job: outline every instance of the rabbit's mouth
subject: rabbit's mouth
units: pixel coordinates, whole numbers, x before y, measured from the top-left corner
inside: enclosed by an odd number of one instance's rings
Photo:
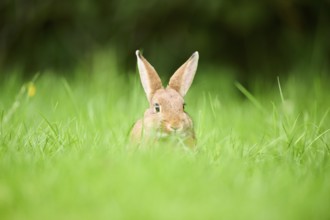
[[[160,138],[176,137],[184,137],[186,136],[185,133],[179,132],[169,132],[171,133],[163,132],[160,131],[156,133],[157,137]]]
[[[186,136],[185,133],[180,127],[180,129],[176,129],[164,127],[163,128],[157,131],[157,137],[160,138],[166,138],[170,136],[175,136],[182,137]]]

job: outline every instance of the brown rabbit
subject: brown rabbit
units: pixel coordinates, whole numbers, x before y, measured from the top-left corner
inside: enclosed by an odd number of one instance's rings
[[[199,56],[198,52],[193,53],[191,57],[174,73],[169,82],[169,84],[165,89],[162,85],[161,80],[153,67],[141,54],[138,49],[136,52],[138,66],[141,82],[148,99],[150,106],[145,112],[143,118],[138,120],[134,125],[130,133],[130,136],[133,141],[140,143],[144,140],[148,141],[152,140],[155,141],[168,138],[172,136],[179,137],[177,140],[181,140],[186,146],[193,148],[196,144],[195,134],[192,121],[188,114],[184,110],[184,97],[190,87],[195,75],[197,68]]]

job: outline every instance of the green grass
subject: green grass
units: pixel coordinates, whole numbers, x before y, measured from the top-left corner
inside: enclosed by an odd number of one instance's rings
[[[295,74],[285,79],[273,79],[268,85],[258,81],[249,89],[234,81],[228,71],[219,70],[213,75],[207,71],[199,70],[194,83],[186,98],[188,111],[194,120],[198,143],[198,151],[190,152],[168,145],[160,145],[148,150],[134,151],[128,142],[127,135],[134,121],[143,115],[147,102],[136,74],[127,76],[118,71],[107,56],[100,56],[90,65],[82,65],[71,78],[58,77],[50,72],[40,74],[34,83],[37,89],[35,97],[28,97],[26,89],[29,82],[23,80],[14,72],[0,83],[0,219],[289,219],[330,219],[330,213],[330,118],[330,90],[326,78],[319,73],[305,78]]]

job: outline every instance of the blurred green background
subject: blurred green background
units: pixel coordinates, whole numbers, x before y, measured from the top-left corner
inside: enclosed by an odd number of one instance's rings
[[[255,0],[200,0],[196,1],[186,0],[165,1],[147,0],[142,1],[126,0],[77,0],[67,1],[45,0],[0,0],[0,70],[3,75],[11,69],[19,69],[26,77],[47,70],[53,70],[60,74],[70,74],[77,65],[90,62],[93,53],[102,50],[111,50],[115,54],[120,70],[124,74],[136,68],[134,51],[141,48],[146,56],[161,74],[169,75],[197,49],[201,55],[200,66],[230,69],[234,76],[245,83],[257,77],[274,79],[278,75],[285,75],[298,68],[304,69],[304,74],[314,73],[329,74],[330,46],[330,0],[271,0],[267,1]]]
[[[207,0],[192,1],[86,0],[59,1],[51,0],[0,0],[0,219],[57,219],[158,219],[162,220],[207,219],[301,220],[305,219],[330,220],[330,85],[330,41],[330,0],[263,0]],[[199,68],[192,86],[185,98],[186,110],[193,119],[197,140],[197,151],[186,151],[184,147],[171,142],[137,146],[129,142],[128,134],[135,121],[142,117],[148,105],[136,68],[135,49],[141,49],[146,57],[157,69],[162,79],[166,79],[197,49],[200,53]]]

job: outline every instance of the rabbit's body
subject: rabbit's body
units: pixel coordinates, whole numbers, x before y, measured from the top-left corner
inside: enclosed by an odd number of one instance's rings
[[[167,88],[163,88],[159,77],[155,70],[141,54],[137,51],[136,53],[141,81],[147,96],[150,106],[144,113],[144,117],[135,123],[131,131],[131,139],[137,142],[154,140],[155,141],[172,137],[173,136],[180,138],[184,144],[190,147],[194,147],[196,142],[192,120],[188,114],[184,110],[184,96],[188,90],[191,84],[197,68],[198,58],[198,54],[196,51],[189,60],[178,69],[172,77]]]

